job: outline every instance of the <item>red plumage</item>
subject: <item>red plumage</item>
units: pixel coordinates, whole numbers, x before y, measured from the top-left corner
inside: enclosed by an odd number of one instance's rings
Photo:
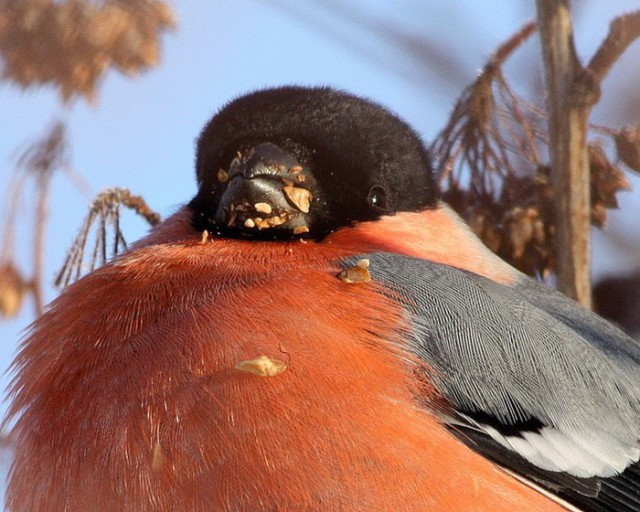
[[[15,431],[16,461],[8,494],[9,509],[16,512],[70,510],[116,511],[393,510],[460,510],[529,511],[561,509],[470,450],[444,429],[437,417],[415,404],[416,395],[435,402],[441,399],[428,382],[417,380],[411,368],[419,362],[399,349],[406,326],[396,302],[377,293],[377,285],[351,286],[337,280],[339,258],[382,248],[385,223],[403,222],[407,233],[393,242],[397,250],[415,254],[440,212],[391,218],[339,232],[320,243],[299,241],[263,243],[202,237],[188,225],[188,211],[182,210],[129,253],[71,286],[35,324],[17,361],[19,372],[12,414],[23,411]],[[287,370],[274,377],[261,377],[233,368],[238,362],[264,355],[287,363]]]

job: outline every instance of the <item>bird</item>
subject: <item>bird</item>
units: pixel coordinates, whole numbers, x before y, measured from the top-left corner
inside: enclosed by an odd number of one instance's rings
[[[627,512],[640,510],[640,347],[621,331],[563,295],[520,273],[486,248],[441,197],[427,145],[409,124],[380,104],[332,87],[284,86],[252,91],[227,103],[207,123],[196,142],[196,196],[116,258],[67,287],[27,331],[14,362],[7,420],[14,449],[6,497],[7,510],[14,512],[69,511],[119,512],[284,511],[540,511]]]

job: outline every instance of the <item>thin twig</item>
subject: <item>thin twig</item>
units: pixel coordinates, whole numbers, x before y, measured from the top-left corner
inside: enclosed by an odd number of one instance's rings
[[[533,20],[524,25],[506,41],[497,48],[490,59],[490,65],[500,67],[508,57],[530,37],[536,32],[537,26],[537,22]]]
[[[120,227],[120,206],[124,205],[146,220],[152,226],[159,223],[160,217],[156,212],[152,211],[142,197],[132,195],[127,189],[116,188],[103,191],[92,201],[90,210],[84,223],[65,260],[64,265],[58,274],[55,283],[57,287],[65,287],[73,281],[77,280],[82,274],[87,241],[92,227],[97,223],[95,234],[95,240],[88,264],[88,270],[90,271],[105,263],[127,247],[126,241]],[[113,238],[108,236],[109,229],[113,229]]]
[[[52,175],[51,172],[44,172],[40,174],[37,184],[38,189],[37,196],[37,202],[34,235],[34,257],[32,286],[36,315],[39,316],[44,312],[44,296],[43,287],[44,265],[44,255],[46,243],[46,226],[48,214],[48,203],[51,179]]]
[[[636,10],[616,18],[611,22],[608,34],[589,63],[586,69],[598,83],[602,82],[613,65],[620,57],[632,42],[636,40],[640,35],[640,10]]]

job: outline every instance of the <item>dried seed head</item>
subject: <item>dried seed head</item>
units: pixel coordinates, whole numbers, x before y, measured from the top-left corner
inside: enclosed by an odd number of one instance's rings
[[[285,195],[289,202],[295,206],[304,213],[309,213],[310,204],[312,197],[310,191],[306,189],[289,185],[282,188]]]
[[[217,177],[218,181],[222,183],[228,181],[229,177],[229,176],[228,172],[221,168],[218,170]]]
[[[28,283],[25,282],[17,269],[12,263],[0,265],[0,316],[6,318],[15,317],[18,313],[22,305],[25,294],[29,288]]]
[[[289,169],[289,172],[295,174],[300,173],[303,169],[303,167],[298,165],[299,166],[294,166]]]
[[[615,135],[616,150],[621,160],[630,168],[636,171],[640,171],[640,126],[627,126]]]
[[[350,284],[359,284],[366,283],[371,281],[371,276],[368,269],[370,262],[368,259],[361,259],[353,266],[346,268],[336,275],[342,282]]]
[[[244,222],[244,226],[251,229],[252,227],[253,229],[256,225],[256,224],[253,219],[249,218],[247,218]]]
[[[497,252],[501,245],[501,234],[494,220],[486,213],[479,209],[472,213],[474,213],[469,219],[465,219],[473,231],[492,252]]]
[[[267,215],[272,213],[272,206],[269,204],[264,202],[260,202],[253,205],[256,211],[267,214]]]
[[[515,207],[505,215],[505,222],[506,228],[513,252],[513,257],[517,259],[522,257],[527,246],[534,236],[534,222],[537,218],[537,211],[532,208],[525,209],[520,207]]]
[[[611,163],[602,148],[594,144],[590,144],[588,148],[589,152],[589,160],[591,175],[591,185],[592,223],[597,226],[602,227],[606,224],[607,218],[607,209],[618,208],[617,193],[623,190],[628,190],[631,188],[630,184],[622,170]]]
[[[256,358],[239,362],[235,365],[235,369],[263,377],[271,377],[276,376],[286,370],[287,364],[280,360],[272,359],[265,355],[263,355]]]

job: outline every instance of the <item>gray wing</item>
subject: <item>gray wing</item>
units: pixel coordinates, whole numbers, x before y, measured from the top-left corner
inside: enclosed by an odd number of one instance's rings
[[[456,434],[471,447],[587,511],[639,511],[640,504],[640,347],[619,330],[564,296],[524,276],[515,286],[506,286],[475,274],[429,261],[387,253],[377,253],[357,256],[369,259],[371,277],[402,297],[413,331],[409,347],[435,371],[431,376],[455,410],[446,420]]]

